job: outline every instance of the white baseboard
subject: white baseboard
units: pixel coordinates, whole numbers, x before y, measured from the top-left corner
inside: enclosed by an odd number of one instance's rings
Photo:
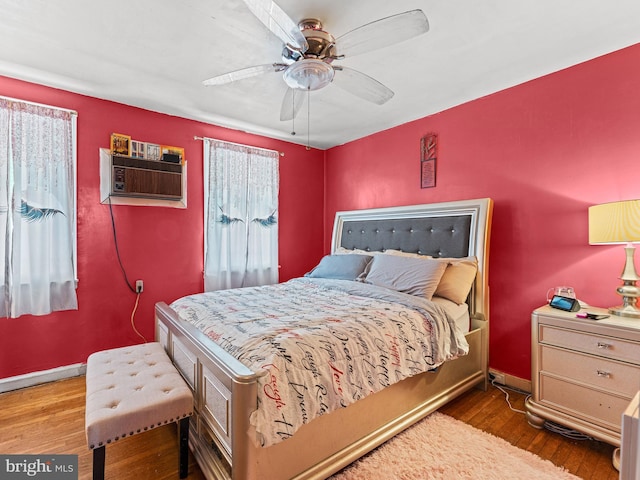
[[[86,363],[75,364],[42,371],[34,372],[22,375],[0,379],[0,393],[4,393],[10,391],[37,385],[72,377],[84,375],[86,372]]]
[[[532,388],[531,380],[527,380],[504,373],[490,368],[489,370],[489,374],[492,375],[498,379],[495,383],[506,385],[504,386],[511,387],[531,394]]]

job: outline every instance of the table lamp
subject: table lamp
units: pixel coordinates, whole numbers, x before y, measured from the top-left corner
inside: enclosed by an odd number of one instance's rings
[[[620,278],[624,283],[617,289],[617,293],[622,296],[623,302],[622,306],[612,307],[608,310],[612,314],[625,317],[640,318],[640,310],[636,304],[640,293],[640,289],[635,282],[640,279],[636,271],[634,261],[635,248],[633,244],[640,242],[640,200],[627,200],[602,204],[589,207],[589,244],[625,244],[626,258],[625,266]]]

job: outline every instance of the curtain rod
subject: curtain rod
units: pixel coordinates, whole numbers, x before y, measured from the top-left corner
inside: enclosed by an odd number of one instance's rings
[[[217,139],[207,137],[193,136],[194,140],[210,140],[228,143],[230,144],[244,147],[257,148],[267,151],[275,152],[279,154],[279,156],[285,156],[284,152],[282,152],[275,150],[258,147],[231,142],[225,140]]]
[[[15,98],[3,96],[0,95],[0,99],[6,100],[12,102],[22,103],[34,106],[54,109],[68,112],[73,115],[78,115],[77,111],[72,110],[59,107],[55,106],[37,103]]]

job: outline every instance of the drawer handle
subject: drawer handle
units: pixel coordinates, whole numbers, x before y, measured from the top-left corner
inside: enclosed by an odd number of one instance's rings
[[[610,378],[611,376],[610,372],[605,371],[601,370],[597,370],[596,372],[598,377]]]
[[[612,347],[612,345],[607,343],[602,342],[598,342],[597,345],[598,348],[601,349],[608,349]]]

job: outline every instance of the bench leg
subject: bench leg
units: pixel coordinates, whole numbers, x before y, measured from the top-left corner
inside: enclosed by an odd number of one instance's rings
[[[105,466],[105,460],[106,446],[103,445],[102,447],[96,448],[93,451],[93,480],[104,480]]]
[[[188,444],[189,436],[189,424],[190,418],[186,417],[179,421],[179,475],[180,479],[186,478],[188,474],[189,454],[189,448]]]

